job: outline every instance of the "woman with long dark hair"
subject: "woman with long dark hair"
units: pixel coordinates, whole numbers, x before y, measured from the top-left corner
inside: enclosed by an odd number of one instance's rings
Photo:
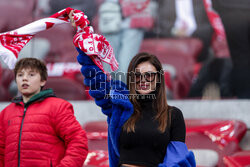
[[[185,143],[186,130],[182,113],[178,108],[167,105],[165,82],[161,63],[156,56],[146,53],[138,53],[131,61],[128,68],[127,79],[127,85],[120,81],[108,80],[106,75],[93,62],[86,54],[79,49],[78,61],[82,66],[81,71],[85,78],[84,83],[90,87],[90,95],[95,98],[96,104],[102,108],[102,112],[108,116],[107,122],[109,126],[108,131],[109,162],[111,167],[123,166],[132,167],[152,167],[159,166],[163,167],[180,166],[195,166],[195,162],[193,153],[187,150]]]
[[[159,126],[158,128],[162,133],[166,129],[169,115],[168,114],[168,108],[166,96],[166,91],[164,77],[162,68],[161,64],[156,56],[146,53],[139,53],[132,59],[128,67],[127,84],[129,88],[130,95],[138,95],[130,98],[130,99],[134,107],[134,113],[129,119],[124,126],[127,132],[134,131],[135,122],[139,119],[142,113],[142,109],[141,106],[144,101],[150,102],[149,108],[154,107],[155,112],[154,119],[158,121]]]

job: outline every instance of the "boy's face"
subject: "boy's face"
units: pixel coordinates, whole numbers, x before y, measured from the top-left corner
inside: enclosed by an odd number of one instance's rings
[[[37,70],[29,68],[25,68],[27,69],[22,69],[17,72],[16,77],[16,81],[18,88],[19,91],[24,97],[29,98],[36,94],[40,92],[41,88],[41,87],[45,85],[46,81],[41,81],[41,76],[40,74]]]

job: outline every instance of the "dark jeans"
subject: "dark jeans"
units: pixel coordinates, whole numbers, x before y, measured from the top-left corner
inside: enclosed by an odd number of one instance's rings
[[[231,60],[226,58],[213,58],[204,63],[199,73],[197,78],[192,84],[189,93],[188,97],[202,97],[203,91],[207,84],[214,82],[218,84],[220,88],[220,93],[222,97],[231,97],[233,96],[231,84],[231,73],[232,67]]]

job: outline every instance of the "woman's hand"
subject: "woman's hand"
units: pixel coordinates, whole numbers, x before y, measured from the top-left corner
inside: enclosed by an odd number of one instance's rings
[[[71,11],[68,16],[69,16],[70,21],[72,25],[72,26],[76,28],[76,27],[80,29],[84,29],[84,28],[88,27],[88,26],[90,23],[88,19],[86,18],[88,18],[82,11],[78,10],[74,9],[76,10],[71,10]]]
[[[73,14],[74,12],[74,10],[70,10],[72,11],[69,13],[70,22],[73,27],[76,28],[76,26]]]

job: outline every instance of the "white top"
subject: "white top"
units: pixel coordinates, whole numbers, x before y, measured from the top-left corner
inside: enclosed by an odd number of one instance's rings
[[[175,0],[176,8],[176,13],[177,17],[174,25],[174,29],[179,32],[186,36],[191,36],[194,31],[196,30],[197,26],[194,15],[193,6],[192,0]]]

